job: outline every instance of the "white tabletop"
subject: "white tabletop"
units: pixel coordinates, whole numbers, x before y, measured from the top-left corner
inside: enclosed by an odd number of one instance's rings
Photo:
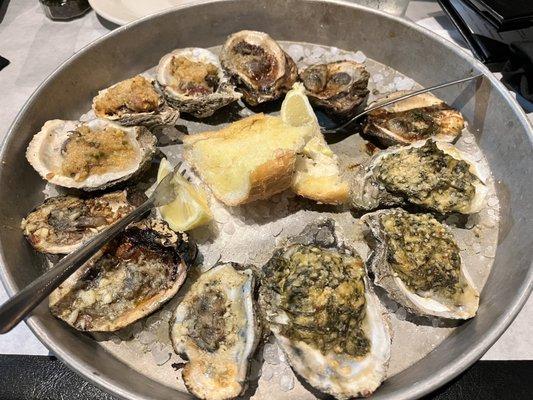
[[[106,28],[92,11],[80,19],[68,22],[52,22],[45,17],[36,0],[17,0],[8,3],[6,12],[2,20],[2,8],[0,8],[0,54],[12,63],[0,72],[0,86],[2,95],[0,105],[0,140],[4,135],[19,110],[38,85],[61,63],[88,43],[109,32],[111,28]],[[533,297],[531,297],[515,321],[499,340],[485,355],[482,359],[499,360],[515,360],[526,359],[533,360]],[[460,37],[435,2],[423,1],[411,1],[406,16],[447,37],[460,43]],[[33,335],[25,325],[21,324],[8,334],[0,336],[0,354],[28,354],[41,355],[48,354],[47,350]],[[0,284],[0,304],[7,298],[4,288]],[[533,122],[533,113],[529,117]]]

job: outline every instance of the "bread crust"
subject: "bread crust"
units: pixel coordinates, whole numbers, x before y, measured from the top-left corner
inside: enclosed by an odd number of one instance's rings
[[[249,174],[249,190],[241,196],[235,196],[235,193],[228,193],[228,196],[223,196],[215,190],[212,191],[216,198],[228,206],[235,206],[262,199],[266,199],[278,193],[290,188],[292,184],[297,156],[297,152],[286,149],[278,149],[273,153],[273,158],[258,166]],[[265,120],[265,114],[257,114],[236,122],[228,127],[218,131],[213,131],[187,136],[183,140],[185,146],[184,155],[185,160],[195,169],[198,174],[202,177],[202,172],[192,161],[192,148],[194,144],[202,140],[217,138],[232,138],[240,135],[242,131],[256,123],[260,123]],[[265,136],[269,133],[265,131]]]
[[[336,178],[327,176],[320,177],[296,175],[292,185],[292,189],[297,195],[327,204],[338,205],[344,204],[349,199],[349,184],[344,181],[332,183]]]

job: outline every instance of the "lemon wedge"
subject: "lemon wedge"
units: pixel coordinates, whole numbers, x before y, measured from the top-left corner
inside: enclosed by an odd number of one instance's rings
[[[307,97],[305,94],[305,88],[303,84],[298,82],[294,84],[291,90],[286,95],[281,107],[281,117],[284,122],[294,127],[309,126],[313,127],[313,130],[320,132],[320,130],[317,118]]]
[[[172,202],[166,205],[159,207],[158,209],[162,217],[174,231],[183,232],[209,223],[212,218],[205,192],[199,188],[194,186],[178,173],[175,173],[173,178],[177,191],[176,199]],[[163,158],[158,169],[157,182],[159,182],[168,174],[173,172],[173,167],[167,159]]]
[[[299,195],[327,204],[341,204],[347,201],[349,193],[349,184],[342,179],[337,156],[329,147],[321,132],[318,120],[305,93],[305,86],[301,83],[295,83],[292,88],[286,95],[281,107],[281,118],[285,123],[294,127],[308,127],[310,133],[306,140],[306,144],[302,150],[296,162],[296,166],[292,184],[292,190]]]

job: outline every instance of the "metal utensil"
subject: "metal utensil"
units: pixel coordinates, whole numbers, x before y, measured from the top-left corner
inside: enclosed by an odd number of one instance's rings
[[[321,130],[323,134],[337,134],[344,130],[358,119],[363,116],[375,110],[401,101],[418,95],[442,88],[453,85],[472,80],[479,78],[483,76],[483,74],[478,74],[473,76],[459,79],[435,85],[422,89],[414,91],[409,93],[387,101],[380,103],[368,108],[352,117],[351,119],[339,126],[332,128],[322,128]]]
[[[0,307],[0,334],[7,333],[22,320],[54,290],[87,261],[106,243],[115,237],[131,223],[139,220],[143,215],[154,207],[158,207],[169,203],[176,198],[176,188],[173,179],[174,173],[186,174],[183,169],[180,173],[181,161],[175,168],[173,173],[170,173],[162,179],[148,199],[133,211],[91,239],[73,252],[67,255],[53,267],[12,297]]]

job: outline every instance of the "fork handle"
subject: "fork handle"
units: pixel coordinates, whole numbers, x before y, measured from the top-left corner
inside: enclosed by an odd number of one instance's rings
[[[142,204],[130,213],[91,239],[76,250],[62,258],[57,264],[0,306],[0,334],[7,333],[22,320],[52,292],[81,266],[86,262],[106,243],[115,237],[131,223],[137,221],[148,211],[153,207],[153,199],[149,199]]]
[[[331,129],[322,130],[324,134],[330,134],[339,132],[346,128],[359,118],[375,110],[401,101],[418,95],[442,88],[454,85],[472,80],[479,78],[483,76],[483,74],[477,74],[472,76],[451,81],[435,85],[425,88],[410,92],[404,95],[394,98],[390,100],[378,103],[366,109],[352,117],[352,118],[341,125]]]

